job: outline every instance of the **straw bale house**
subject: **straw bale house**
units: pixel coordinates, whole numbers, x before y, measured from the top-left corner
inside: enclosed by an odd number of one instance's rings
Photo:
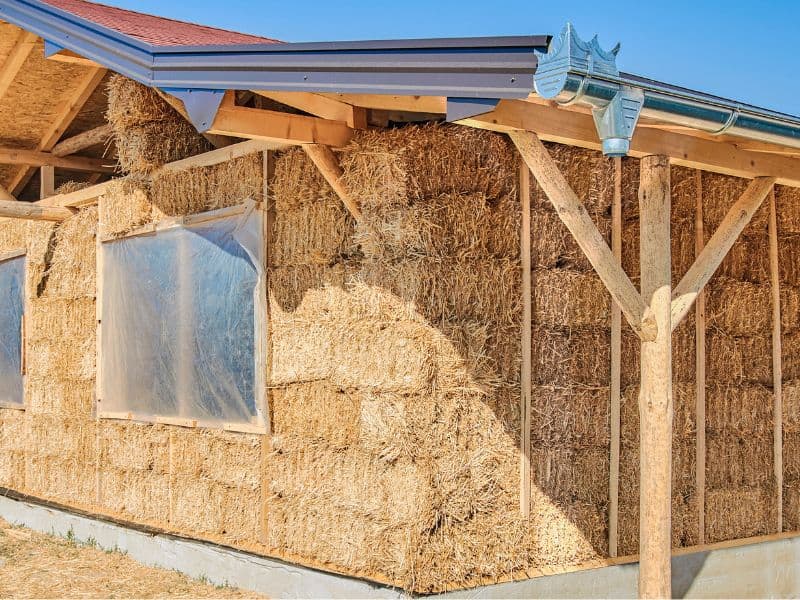
[[[562,36],[295,45],[146,16],[77,0],[0,0],[0,294],[0,486],[5,497],[206,542],[425,594],[639,561],[641,595],[669,594],[669,552],[713,552],[722,547],[795,538],[800,522],[800,119],[751,107],[728,108],[727,102],[618,73],[599,79],[622,90],[602,101],[584,96],[557,108],[569,84],[552,94],[553,59],[567,47],[613,64],[613,58],[567,28]],[[689,102],[707,108],[707,121],[680,113]],[[568,81],[597,74],[571,67],[558,75]]]

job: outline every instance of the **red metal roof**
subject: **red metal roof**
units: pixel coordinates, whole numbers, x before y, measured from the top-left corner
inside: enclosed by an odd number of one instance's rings
[[[83,0],[42,0],[47,4],[154,46],[184,46],[280,43],[277,40],[155,16]]]

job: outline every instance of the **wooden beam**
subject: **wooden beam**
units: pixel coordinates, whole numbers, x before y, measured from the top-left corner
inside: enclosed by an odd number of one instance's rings
[[[40,169],[40,200],[55,194],[55,170],[53,166],[42,166]]]
[[[193,168],[210,166],[258,152],[263,152],[288,148],[291,145],[258,140],[249,140],[244,142],[230,145],[166,164],[159,168],[157,172],[175,172]]]
[[[0,200],[12,201],[16,201],[18,199],[12,195],[4,186],[0,185]]]
[[[714,141],[677,133],[642,128],[637,130],[631,143],[630,156],[639,157],[655,154],[667,155],[673,164],[747,178],[762,176],[776,176],[778,184],[800,188],[800,159],[790,157],[740,149],[732,142]],[[493,112],[463,120],[458,123],[474,127],[504,132],[519,130],[535,132],[543,141],[551,141],[599,150],[600,143],[592,117],[589,115],[520,100],[502,100]]]
[[[367,125],[366,109],[319,94],[304,92],[292,92],[252,90],[256,94],[321,118],[344,122],[353,129],[365,129]]]
[[[61,157],[71,155],[91,147],[98,144],[105,143],[111,137],[113,132],[111,124],[105,124],[69,138],[58,143],[52,148],[51,153],[55,156]]]
[[[105,76],[107,72],[104,68],[88,69],[84,77],[80,80],[72,94],[61,102],[55,118],[48,129],[44,132],[36,149],[43,152],[51,150],[58,142]],[[36,170],[25,167],[18,170],[12,178],[8,188],[19,194]]]
[[[342,170],[335,155],[328,146],[317,144],[304,144],[303,148],[319,170],[328,183],[334,190],[340,198],[347,209],[356,220],[361,220],[361,212],[358,203],[350,194],[341,181],[342,174]]]
[[[667,156],[649,156],[642,159],[639,195],[640,219],[641,288],[643,297],[648,301],[657,323],[657,337],[653,340],[643,340],[641,344],[641,377],[639,403],[640,423],[640,536],[639,598],[671,598],[671,472],[673,408],[672,403],[671,303],[670,199],[670,164]]]
[[[619,305],[612,300],[611,313],[611,370],[610,393],[610,466],[609,489],[609,555],[615,558],[618,554],[618,529],[620,438],[621,370],[621,335],[622,317]],[[622,176],[621,158],[614,158],[613,163],[614,187],[612,203],[612,251],[615,259],[621,265],[622,239],[622,208],[621,204]]]
[[[753,180],[739,199],[730,209],[705,247],[676,287],[672,305],[672,327],[677,327],[689,311],[699,293],[705,286],[753,215],[759,208],[775,182],[775,177],[760,177]]]
[[[353,130],[345,123],[317,118],[265,110],[223,105],[219,110],[208,133],[251,139],[259,139],[279,143],[285,143],[297,145],[306,144],[318,144],[339,148],[345,146],[351,139]]]
[[[406,96],[384,95],[323,93],[322,96],[356,106],[373,109],[396,111],[446,114],[446,98],[430,96]]]
[[[696,493],[698,508],[698,543],[705,544],[705,482],[706,448],[706,326],[705,291],[701,290],[696,300],[695,319],[696,345],[696,484]],[[705,246],[703,211],[702,171],[698,170],[695,173],[695,259],[699,256]]]
[[[783,528],[783,448],[782,427],[783,423],[782,392],[782,350],[781,327],[780,280],[778,257],[777,217],[774,187],[769,194],[769,220],[768,224],[770,271],[772,306],[772,355],[773,377],[773,457],[774,475],[777,491],[776,532],[781,533]]]
[[[656,325],[652,314],[636,289],[617,261],[583,205],[569,185],[546,149],[537,136],[530,132],[514,130],[509,135],[536,179],[555,208],[557,213],[571,233],[633,328],[642,339],[656,339]]]
[[[38,38],[35,34],[21,30],[18,35],[10,52],[0,68],[0,98],[4,97],[27,59],[35,47]]]
[[[521,515],[526,519],[530,518],[532,477],[531,466],[531,421],[532,367],[532,293],[531,234],[530,171],[525,163],[521,161],[519,178],[521,210],[520,248],[522,275],[522,300],[523,306],[521,340],[522,355],[521,372],[520,421],[520,507]]]
[[[67,170],[91,172],[112,173],[116,170],[114,166],[109,164],[109,160],[86,157],[73,156],[59,157],[48,152],[11,148],[0,148],[0,164],[19,165],[26,165],[34,167],[41,167],[46,166],[62,168]]]
[[[0,203],[0,217],[19,219],[39,220],[50,221],[62,221],[73,215],[74,211],[65,207],[54,207],[44,206],[38,203],[24,202],[2,200]]]
[[[64,49],[47,57],[47,60],[69,64],[78,65],[91,68],[102,68],[100,64],[90,59],[84,57],[72,51]]]

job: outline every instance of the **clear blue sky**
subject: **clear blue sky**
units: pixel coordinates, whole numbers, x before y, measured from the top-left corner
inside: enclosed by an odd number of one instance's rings
[[[796,0],[749,1],[657,0],[634,2],[623,0],[489,0],[406,0],[390,2],[360,0],[100,0],[117,6],[292,41],[317,41],[558,33],[569,19],[584,39],[598,33],[602,47],[610,48],[619,40],[623,46],[617,62],[622,70],[800,116],[800,3]]]

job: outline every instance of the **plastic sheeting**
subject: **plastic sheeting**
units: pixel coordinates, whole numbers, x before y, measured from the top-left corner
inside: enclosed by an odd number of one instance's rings
[[[190,419],[206,423],[258,423],[261,415],[256,401],[255,300],[261,269],[261,211],[249,211],[243,216],[228,217],[188,227],[178,226],[154,234],[103,243],[103,265],[101,363],[102,375],[101,412],[130,412],[137,416],[157,416]]]
[[[23,376],[21,371],[22,357],[22,321],[24,304],[25,256],[0,262],[0,402],[9,405],[23,405]]]

